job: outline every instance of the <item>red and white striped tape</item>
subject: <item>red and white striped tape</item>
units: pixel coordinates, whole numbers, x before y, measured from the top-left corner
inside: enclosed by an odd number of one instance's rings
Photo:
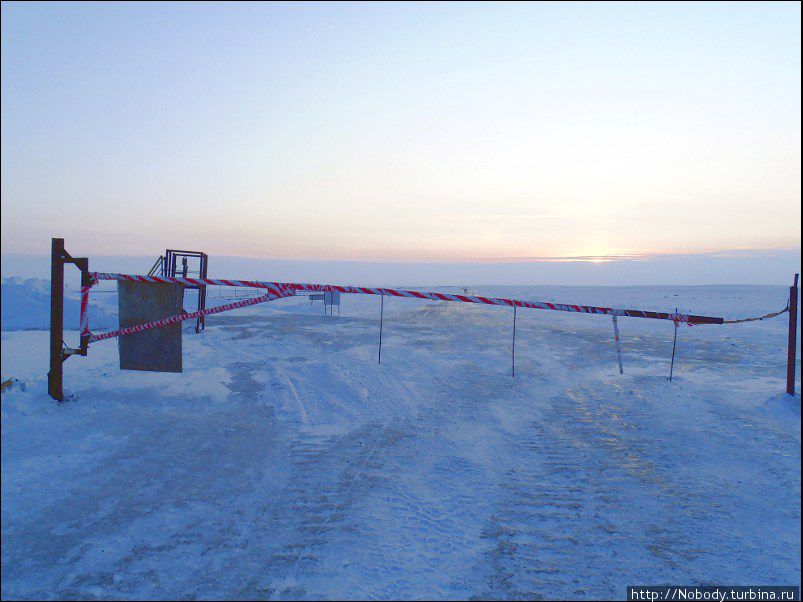
[[[80,332],[82,337],[90,334],[89,328],[88,311],[89,292],[92,285],[87,286],[82,286],[81,289],[80,314]]]
[[[232,310],[274,300],[282,297],[293,296],[292,292],[286,291],[282,293],[270,292],[262,296],[243,300],[197,311],[180,314],[165,318],[132,326],[90,336],[90,342],[98,341],[141,332],[152,329],[166,326],[187,320],[194,319],[200,316],[205,316]]]
[[[277,292],[282,283],[273,282],[238,280],[200,278],[149,276],[111,273],[93,272],[91,275],[93,281],[106,280],[114,280],[148,282],[165,283],[176,283],[191,286],[206,286],[204,285],[239,287],[256,288],[264,288]]]
[[[723,318],[668,312],[660,312],[595,306],[519,300],[500,298],[398,289],[332,285],[243,280],[154,276],[93,272],[91,276],[94,284],[101,280],[135,281],[182,284],[192,286],[204,286],[211,285],[267,289],[267,294],[260,297],[184,314],[118,330],[91,336],[91,341],[96,341],[159,327],[204,315],[209,315],[293,295],[296,292],[338,292],[348,294],[365,294],[483,304],[591,314],[670,320],[676,323],[699,324],[723,324]],[[81,323],[82,334],[89,334],[86,311],[89,286],[82,288]]]
[[[398,289],[294,283],[273,283],[297,291],[334,291],[351,294],[367,294],[473,303],[569,312],[636,317],[644,318],[665,319],[692,324],[703,323],[717,323],[718,318],[712,318],[676,313],[667,313],[584,305],[565,304],[537,301],[527,301],[502,298],[451,294]]]

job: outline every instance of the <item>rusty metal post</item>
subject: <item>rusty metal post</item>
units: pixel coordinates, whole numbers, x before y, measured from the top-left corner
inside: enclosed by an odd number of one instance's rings
[[[790,287],[789,310],[788,354],[787,363],[787,384],[786,391],[790,396],[795,394],[796,355],[797,335],[798,309],[798,282],[799,274],[795,274],[793,286]]]
[[[208,255],[204,253],[201,253],[200,261],[201,265],[200,266],[201,278],[204,279],[208,278]],[[198,309],[202,310],[206,309],[206,295],[207,289],[206,285],[199,286],[199,300]],[[205,330],[205,316],[200,316],[199,320],[196,324],[196,332],[200,330]]]
[[[63,259],[64,255],[64,238],[53,238],[51,250],[51,309],[50,332],[50,370],[48,374],[48,392],[51,397],[59,401],[63,401],[63,374],[62,370],[63,356],[62,346],[63,342],[63,307],[64,285]]]
[[[48,392],[51,397],[59,401],[64,401],[63,386],[63,362],[72,355],[80,355],[84,356],[88,355],[89,335],[81,334],[79,349],[65,348],[63,338],[64,266],[68,262],[76,265],[81,271],[81,287],[91,285],[91,277],[89,271],[88,258],[74,258],[64,249],[64,238],[53,238],[51,250],[51,310],[50,333],[50,369],[48,373]]]

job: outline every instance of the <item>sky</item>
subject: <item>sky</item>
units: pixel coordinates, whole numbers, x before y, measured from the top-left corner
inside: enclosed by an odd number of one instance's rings
[[[433,262],[632,261],[661,257],[762,256],[752,268],[757,278],[768,253],[792,254],[791,270],[800,265],[800,3],[262,4],[49,4],[2,2],[2,254],[48,255],[51,236],[63,236],[78,254],[155,255],[166,247],[200,249],[214,255],[309,261]]]

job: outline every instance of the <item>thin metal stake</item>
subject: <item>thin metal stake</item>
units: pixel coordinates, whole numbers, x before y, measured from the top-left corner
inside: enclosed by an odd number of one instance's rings
[[[512,349],[512,377],[515,377],[515,351],[516,329],[516,324],[517,308],[514,304],[513,334]]]
[[[384,294],[383,292],[381,295],[380,318],[379,344],[378,359],[378,363],[381,364],[381,349],[382,343],[383,321]]]
[[[614,329],[615,337],[615,341],[618,359],[619,371],[620,375],[623,374],[623,366],[621,346],[620,336],[619,331],[617,317],[615,314],[612,318]]]
[[[678,327],[678,323],[676,320],[674,323],[674,335],[671,361],[669,381],[671,382],[673,377],[673,372],[675,356],[677,337]],[[677,316],[677,309],[676,307],[675,312]]]

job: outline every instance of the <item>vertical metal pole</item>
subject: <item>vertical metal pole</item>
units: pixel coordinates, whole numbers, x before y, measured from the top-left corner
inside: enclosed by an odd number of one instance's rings
[[[516,326],[517,308],[514,304],[513,330],[512,351],[512,377],[515,378],[515,352],[516,330]]]
[[[615,314],[612,318],[614,328],[615,340],[616,347],[618,359],[619,371],[620,375],[623,374],[623,366],[621,346],[620,336],[617,317]]]
[[[208,257],[206,254],[202,254],[202,278],[208,278]],[[200,309],[206,309],[206,299],[207,287],[205,284],[201,289],[201,295],[200,297],[201,305]],[[201,316],[201,329],[205,331],[205,316]]]
[[[63,309],[64,277],[63,266],[64,238],[53,238],[51,253],[51,308],[50,331],[50,370],[48,374],[48,392],[50,396],[59,401],[63,401],[63,374],[62,370],[63,354],[62,348],[63,342]]]
[[[381,350],[382,344],[383,322],[383,317],[384,297],[384,293],[381,293],[380,319],[379,343],[378,358],[378,363],[381,364]]]
[[[790,287],[789,310],[788,354],[787,363],[787,384],[786,391],[788,395],[795,395],[796,348],[797,342],[798,304],[798,282],[799,274],[795,274],[793,286]]]
[[[677,337],[678,327],[678,323],[676,320],[674,323],[674,335],[671,361],[669,381],[671,382],[673,377],[673,371],[675,356]],[[675,314],[677,314],[677,307],[675,310]]]

